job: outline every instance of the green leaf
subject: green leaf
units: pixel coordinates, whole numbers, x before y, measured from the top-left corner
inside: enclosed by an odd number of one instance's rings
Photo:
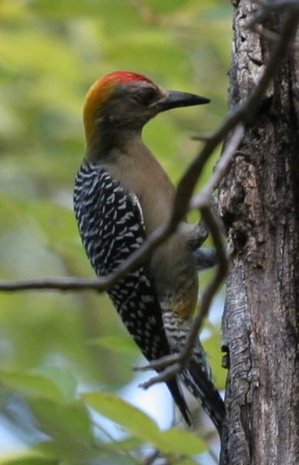
[[[111,450],[122,452],[130,452],[130,451],[139,449],[142,447],[143,443],[141,439],[131,436],[124,439],[123,440],[110,442],[111,443],[105,442],[105,444],[101,447]]]
[[[58,385],[61,392],[66,400],[70,400],[74,398],[76,394],[77,388],[77,382],[74,373],[70,368],[67,367],[47,366],[45,367],[39,367],[36,371],[40,375],[47,378],[48,380],[52,380],[53,383]]]
[[[195,459],[195,460],[192,459],[188,457],[187,458],[183,458],[181,459],[180,457],[179,465],[199,465],[199,463],[201,464],[200,465],[204,464],[202,463],[204,462],[198,462],[199,461]]]
[[[77,445],[86,441],[90,442],[93,437],[91,431],[91,422],[87,410],[82,402],[73,402],[69,404],[65,404],[60,402],[55,402],[48,399],[30,399],[29,404],[33,412],[39,420],[43,430],[52,437],[59,441],[68,441],[70,444],[77,443]]]
[[[143,3],[149,4],[147,5],[153,10],[155,14],[169,14],[174,12],[187,3],[186,0],[163,0],[163,3],[159,0],[147,0]]]
[[[68,404],[54,402],[47,399],[30,399],[28,403],[35,418],[40,430],[53,440],[45,448],[50,451],[50,457],[56,456],[61,459],[63,457],[66,462],[73,465],[78,464],[87,463],[96,456],[100,456],[101,452],[99,448],[95,448],[95,439],[92,433],[92,424],[87,410],[84,404],[79,401]]]
[[[118,353],[120,352],[134,355],[139,354],[138,348],[137,347],[133,340],[128,337],[124,336],[123,337],[119,336],[105,336],[93,339],[88,343],[95,345],[105,348]]]
[[[142,412],[125,401],[111,394],[103,393],[89,393],[82,395],[84,401],[98,412],[116,422],[127,431],[134,436],[148,442],[165,454],[172,454],[194,455],[203,452],[208,449],[205,442],[197,438],[193,433],[175,428],[168,431],[160,431],[155,423],[146,415]]]
[[[183,430],[176,428],[169,429],[171,430],[161,432],[159,440],[161,449],[165,453],[170,453],[186,455],[193,455],[201,453],[207,450],[207,443],[198,437],[190,431]]]
[[[160,433],[158,428],[154,421],[145,414],[133,406],[122,399],[112,394],[95,392],[95,393],[82,394],[82,399],[99,413],[107,417],[118,424],[131,434],[143,440],[155,444]]]
[[[224,389],[226,384],[227,371],[222,366],[222,357],[223,355],[221,351],[219,330],[214,326],[210,323],[205,324],[211,329],[212,333],[210,337],[204,341],[204,348],[207,354],[207,360],[212,368],[213,375],[214,381],[218,389]]]
[[[40,375],[36,374],[22,372],[18,372],[0,371],[0,381],[6,386],[13,390],[18,391],[28,396],[37,396],[46,398],[54,400],[62,400],[62,395],[56,384],[52,381]]]
[[[59,460],[47,458],[45,457],[30,456],[26,457],[22,457],[9,459],[0,460],[0,465],[57,465],[60,463]]]

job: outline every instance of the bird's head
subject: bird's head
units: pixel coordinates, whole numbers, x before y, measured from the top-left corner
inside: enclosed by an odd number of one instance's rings
[[[159,113],[173,108],[197,105],[208,103],[209,99],[192,94],[183,92],[163,90],[149,79],[141,75],[130,72],[120,71],[107,74],[97,80],[91,87],[86,96],[83,115],[84,121],[86,140],[88,145],[100,134],[106,134],[119,132],[123,130],[140,132],[145,124],[152,118]]]

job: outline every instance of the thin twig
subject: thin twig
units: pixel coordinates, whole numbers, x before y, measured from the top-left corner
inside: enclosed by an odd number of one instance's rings
[[[228,262],[220,226],[210,207],[202,207],[201,212],[202,216],[210,232],[216,252],[217,252],[218,264],[217,270],[211,282],[206,289],[203,294],[201,302],[201,311],[195,319],[190,334],[191,340],[194,332],[194,343],[198,333],[198,331],[202,324],[203,320],[207,315],[214,296],[218,290],[226,275],[228,270]]]
[[[197,209],[209,203],[211,194],[217,189],[220,182],[223,178],[230,164],[238,146],[243,136],[244,132],[244,126],[240,123],[235,129],[231,138],[223,153],[220,158],[215,167],[212,175],[202,190],[199,194],[192,197],[190,203],[190,209]]]
[[[219,226],[209,206],[205,206],[201,208],[202,216],[210,232],[217,252],[218,260],[218,266],[216,274],[203,294],[201,304],[201,311],[194,320],[191,327],[187,342],[184,348],[179,354],[169,355],[158,360],[155,360],[146,366],[135,368],[140,371],[145,371],[149,369],[162,370],[162,372],[154,376],[147,381],[141,384],[140,387],[147,388],[154,384],[167,381],[183,369],[192,354],[193,349],[198,337],[198,333],[204,319],[208,313],[212,300],[220,286],[226,275],[228,267],[228,263],[222,238]]]

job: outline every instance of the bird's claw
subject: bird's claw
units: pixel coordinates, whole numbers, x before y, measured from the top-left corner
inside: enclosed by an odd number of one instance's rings
[[[162,382],[167,382],[171,379],[176,375],[177,375],[180,370],[180,364],[178,363],[173,363],[168,366],[164,368],[161,372],[147,381],[143,383],[139,384],[139,387],[146,389],[153,385],[154,384]]]
[[[171,354],[156,360],[154,360],[148,364],[144,366],[138,367],[134,367],[134,371],[143,371],[154,370],[158,371],[158,375],[154,376],[147,381],[138,386],[146,389],[154,384],[162,382],[166,382],[178,374],[182,369],[183,362],[182,362],[180,354]]]
[[[171,354],[166,356],[165,356],[150,362],[146,365],[138,367],[134,367],[135,372],[136,371],[147,371],[152,370],[161,371],[170,366],[176,363],[179,363],[180,359],[180,355],[178,354]]]

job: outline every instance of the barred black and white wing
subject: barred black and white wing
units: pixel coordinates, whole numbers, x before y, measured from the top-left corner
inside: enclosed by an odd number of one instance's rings
[[[85,250],[98,277],[110,274],[115,270],[135,251],[141,246],[145,239],[145,231],[141,208],[137,197],[129,193],[101,166],[88,162],[84,162],[79,171],[76,180],[74,194],[74,206],[80,234]],[[130,273],[107,291],[129,332],[140,348],[144,356],[150,361],[158,359],[171,353],[163,324],[161,309],[148,276],[146,265]],[[167,383],[169,389],[185,420],[190,424],[190,416],[188,408],[181,393],[177,380],[173,379]]]

